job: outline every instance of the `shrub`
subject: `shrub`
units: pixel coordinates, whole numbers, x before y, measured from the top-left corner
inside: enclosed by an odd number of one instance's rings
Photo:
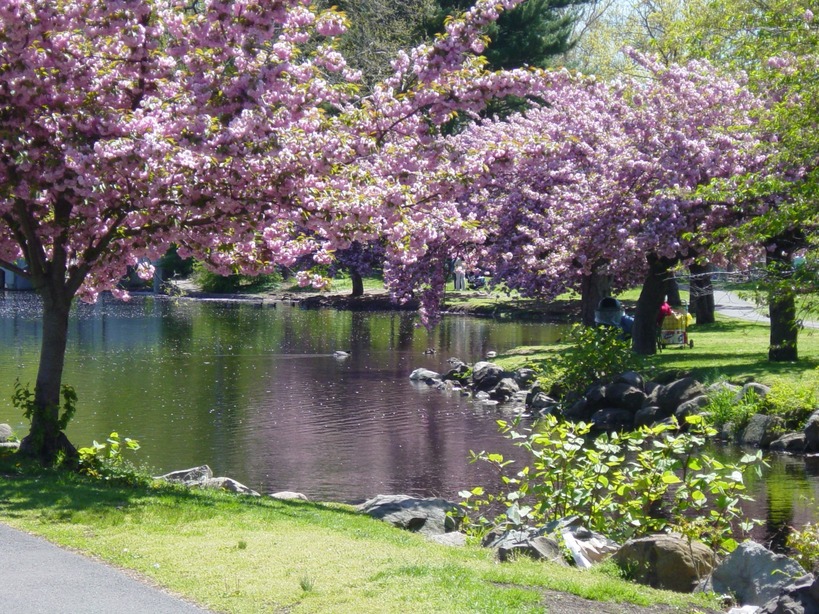
[[[570,331],[570,345],[566,348],[536,365],[536,370],[541,374],[539,378],[544,387],[559,391],[561,396],[573,391],[581,391],[598,380],[614,376],[626,371],[639,370],[643,367],[643,359],[632,351],[630,340],[624,339],[620,331],[610,327],[586,327],[576,324]]]
[[[748,424],[753,415],[759,413],[765,413],[763,400],[754,390],[749,390],[741,399],[737,399],[737,392],[727,388],[723,388],[709,394],[709,402],[705,410],[712,425],[720,429],[728,423],[731,429],[731,434],[735,436],[742,432]]]
[[[789,382],[777,382],[772,386],[770,391],[763,400],[762,404],[766,413],[781,417],[784,422],[784,429],[792,431],[803,429],[806,422],[817,406],[817,396],[815,387]]]
[[[819,526],[809,523],[800,530],[792,530],[787,539],[787,545],[794,553],[794,557],[806,571],[815,570],[819,565]]]
[[[138,441],[126,437],[121,439],[117,432],[112,432],[104,443],[100,443],[94,440],[91,446],[78,449],[80,457],[80,472],[98,479],[113,480],[133,484],[142,482],[147,476],[130,461],[122,455],[127,451],[135,452],[141,448]]]
[[[202,263],[197,261],[193,264],[194,278],[204,292],[221,294],[234,293],[242,291],[261,291],[277,285],[282,279],[280,273],[252,276],[235,274],[226,276],[219,275],[206,268]]]
[[[531,463],[512,475],[507,474],[512,463],[499,454],[473,453],[473,460],[488,462],[497,468],[501,482],[500,493],[489,493],[482,487],[460,493],[469,512],[467,522],[471,532],[481,534],[495,528],[510,528],[530,524],[539,525],[577,515],[588,528],[620,540],[670,529],[702,541],[718,552],[732,551],[736,546],[732,526],[735,522],[748,531],[753,523],[743,522],[739,502],[750,498],[745,494],[743,471],[760,470],[763,463],[761,453],[744,456],[737,465],[728,465],[703,452],[701,448],[713,431],[707,428],[699,415],[687,418],[688,432],[680,433],[671,425],[644,427],[635,432],[606,434],[591,438],[589,424],[563,422],[552,416],[545,416],[528,435],[515,431],[516,426],[499,421],[504,434],[531,455]]]

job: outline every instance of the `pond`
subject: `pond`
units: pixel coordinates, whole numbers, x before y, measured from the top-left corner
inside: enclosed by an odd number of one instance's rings
[[[486,465],[468,463],[470,450],[488,450],[516,458],[518,451],[497,432],[496,419],[508,418],[500,408],[408,381],[409,374],[418,366],[444,372],[451,356],[473,363],[492,351],[500,352],[521,345],[544,345],[556,342],[566,330],[556,325],[505,322],[465,317],[448,317],[431,333],[419,326],[415,313],[308,310],[287,304],[190,300],[140,295],[126,304],[105,296],[96,305],[79,305],[72,311],[65,382],[75,387],[79,396],[78,413],[67,432],[77,446],[104,440],[112,430],[141,441],[138,459],[161,472],[204,464],[263,493],[294,489],[316,500],[356,502],[384,492],[456,498],[458,490],[493,483],[495,476]],[[758,540],[774,540],[780,528],[816,520],[813,499],[819,495],[819,458],[773,457],[765,478],[751,484],[756,501],[745,509],[748,516],[768,520]],[[0,292],[0,419],[25,434],[27,428],[9,401],[15,379],[34,383],[39,353],[39,299],[29,292]],[[335,359],[335,350],[349,350],[349,358]],[[727,459],[742,452],[720,447]]]

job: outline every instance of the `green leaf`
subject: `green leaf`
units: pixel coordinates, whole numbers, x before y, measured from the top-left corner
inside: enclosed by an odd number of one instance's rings
[[[662,476],[662,482],[666,484],[675,484],[680,483],[683,481],[678,477],[671,471],[666,471]]]

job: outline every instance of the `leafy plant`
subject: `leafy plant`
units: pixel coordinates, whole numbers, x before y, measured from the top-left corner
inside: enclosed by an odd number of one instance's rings
[[[640,370],[643,365],[643,359],[632,351],[630,341],[623,338],[619,330],[608,327],[587,327],[576,324],[569,333],[571,343],[567,348],[546,359],[537,367],[542,374],[541,381],[553,389],[557,389],[562,396],[569,392],[583,390],[598,380],[632,370]]]
[[[80,471],[92,477],[100,479],[116,479],[128,482],[136,482],[141,480],[141,473],[123,454],[129,450],[134,452],[140,449],[139,441],[125,437],[121,439],[117,432],[112,432],[104,443],[100,443],[94,440],[91,446],[78,449],[80,457]]]
[[[798,430],[804,427],[806,422],[817,406],[817,395],[815,387],[805,385],[792,382],[776,382],[761,403],[766,413],[781,417],[784,422],[783,427],[788,430]]]
[[[194,280],[199,284],[203,291],[220,294],[227,293],[233,293],[241,291],[259,291],[268,289],[277,285],[282,279],[281,274],[268,274],[255,276],[238,274],[224,276],[216,274],[208,269],[200,262],[196,261],[193,265]]]
[[[749,390],[742,398],[738,399],[736,391],[727,388],[723,388],[709,394],[709,402],[705,409],[709,417],[710,423],[719,429],[727,424],[730,425],[731,434],[735,436],[744,430],[753,415],[759,413],[765,413],[764,409],[763,400],[755,391]]]
[[[794,551],[794,557],[804,569],[809,570],[816,569],[819,565],[819,525],[808,523],[801,530],[793,529],[787,539],[787,545]]]
[[[498,526],[508,528],[530,524],[543,524],[577,515],[587,527],[618,540],[665,530],[673,530],[706,543],[715,551],[731,551],[736,546],[732,526],[742,519],[739,502],[750,498],[744,492],[743,471],[760,470],[763,462],[760,453],[743,457],[737,465],[725,464],[702,451],[706,438],[714,434],[699,415],[687,417],[688,430],[682,434],[668,424],[645,427],[633,432],[606,434],[591,438],[591,424],[563,422],[550,415],[544,417],[529,435],[515,431],[516,425],[498,421],[505,435],[531,455],[532,462],[511,476],[507,474],[512,462],[499,454],[473,453],[473,461],[489,462],[498,469],[502,485],[499,493],[489,493],[482,487],[460,493],[471,516],[466,519],[472,532],[480,534]],[[751,526],[746,522],[740,528],[747,531]]]

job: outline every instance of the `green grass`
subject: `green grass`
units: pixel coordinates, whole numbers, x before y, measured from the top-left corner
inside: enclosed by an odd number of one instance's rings
[[[768,384],[781,380],[809,384],[817,380],[819,361],[819,330],[805,329],[800,332],[798,343],[799,358],[798,362],[772,363],[767,358],[770,330],[768,326],[717,315],[716,323],[704,326],[691,325],[688,329],[689,338],[695,343],[693,348],[668,348],[648,359],[648,366],[658,370],[676,370],[690,372],[707,382],[723,379],[740,382],[753,380]],[[516,348],[494,360],[507,368],[513,369],[528,363],[537,363],[553,353],[561,351],[564,346],[557,345],[545,348],[531,347]]]
[[[155,583],[217,611],[234,612],[286,611],[291,612],[542,612],[546,604],[543,590],[564,590],[591,599],[646,605],[665,603],[686,610],[713,605],[707,598],[650,590],[598,571],[580,571],[525,559],[502,565],[495,562],[490,551],[476,546],[452,548],[434,544],[417,535],[353,512],[348,506],[249,498],[217,492],[190,491],[158,484],[128,488],[67,473],[21,467],[13,454],[0,458],[0,520],[144,575]]]

